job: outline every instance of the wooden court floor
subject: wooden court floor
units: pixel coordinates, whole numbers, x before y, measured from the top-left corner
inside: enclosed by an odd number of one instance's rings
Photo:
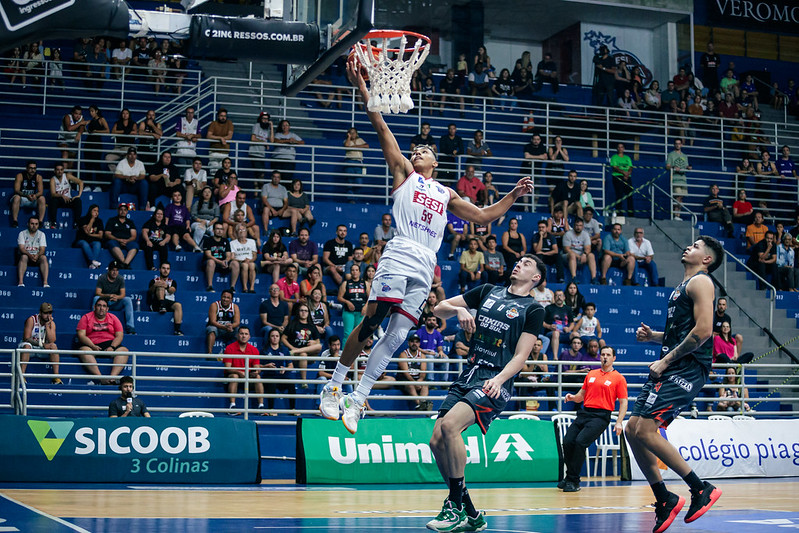
[[[271,481],[255,486],[167,486],[41,484],[0,486],[0,531],[43,532],[213,532],[274,531],[289,532],[424,531],[426,522],[437,513],[446,494],[444,488],[434,485],[310,487],[283,481]],[[550,483],[515,485],[476,485],[469,489],[475,504],[486,511],[490,532],[650,532],[653,524],[652,495],[646,483],[609,482],[585,485],[580,493],[563,494]],[[768,480],[753,479],[717,481],[724,495],[708,514],[692,524],[685,524],[680,517],[668,531],[717,532],[758,532],[799,530],[799,478]],[[689,492],[683,483],[670,483],[670,489],[687,496]]]

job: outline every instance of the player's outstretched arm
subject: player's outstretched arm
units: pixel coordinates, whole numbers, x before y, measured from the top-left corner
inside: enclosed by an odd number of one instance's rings
[[[443,301],[437,304],[433,311],[434,315],[442,319],[446,319],[453,316],[457,315],[460,327],[465,331],[470,333],[475,331],[475,324],[474,319],[469,311],[469,308],[463,296],[459,295]]]
[[[347,61],[347,76],[352,85],[358,88],[367,111],[367,115],[378,137],[385,159],[394,178],[394,187],[398,187],[413,170],[413,166],[403,154],[393,134],[380,113],[368,111],[369,93],[358,62],[354,56]]]
[[[496,203],[482,208],[477,208],[474,204],[465,201],[453,190],[449,188],[452,199],[449,203],[449,210],[458,217],[468,221],[483,225],[487,225],[500,217],[506,213],[518,198],[533,191],[533,183],[531,178],[528,176],[519,180],[513,190]]]
[[[483,386],[483,391],[489,396],[493,398],[499,397],[503,384],[521,371],[524,366],[538,336],[524,331],[519,338],[513,358],[507,364],[500,373],[485,382]]]

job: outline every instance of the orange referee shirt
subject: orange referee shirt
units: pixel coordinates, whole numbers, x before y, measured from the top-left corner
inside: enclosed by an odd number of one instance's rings
[[[613,411],[615,407],[615,403],[617,399],[626,399],[628,396],[626,379],[617,371],[613,370],[609,372],[605,372],[600,369],[594,369],[587,374],[582,387],[585,391],[585,397],[583,403],[584,407]]]

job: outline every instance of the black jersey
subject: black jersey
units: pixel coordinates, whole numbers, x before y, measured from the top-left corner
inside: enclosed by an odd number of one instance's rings
[[[704,272],[701,272],[684,281],[676,287],[669,298],[667,317],[661,353],[661,358],[670,352],[685,339],[696,324],[693,299],[686,292],[687,285],[693,278],[699,275],[708,275]],[[665,373],[672,373],[680,370],[690,365],[695,361],[709,369],[712,362],[712,342],[706,342],[692,353],[669,366]]]
[[[475,320],[476,329],[469,347],[468,360],[471,365],[501,370],[508,364],[515,354],[516,346],[522,333],[526,332],[536,336],[540,333],[544,315],[544,308],[529,295],[519,296],[509,293],[508,288],[485,284],[464,293],[463,298],[469,307],[478,311]]]

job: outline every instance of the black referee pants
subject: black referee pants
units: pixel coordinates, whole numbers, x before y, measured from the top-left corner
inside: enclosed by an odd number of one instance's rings
[[[576,483],[580,483],[580,475],[585,458],[585,451],[606,429],[610,421],[611,411],[592,408],[583,408],[569,427],[563,441],[564,461],[566,465],[566,479]]]

